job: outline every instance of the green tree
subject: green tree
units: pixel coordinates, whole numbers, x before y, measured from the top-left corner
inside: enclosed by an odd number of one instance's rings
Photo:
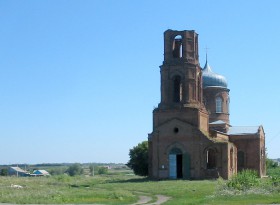
[[[273,159],[266,158],[266,165],[267,169],[276,168],[278,167],[278,163],[272,160]]]
[[[130,159],[126,166],[130,167],[133,170],[136,175],[145,176],[149,175],[148,174],[148,141],[142,141],[144,142],[140,143],[136,146],[131,149],[130,149],[129,153]]]
[[[82,164],[76,163],[71,165],[70,165],[67,170],[67,173],[71,176],[79,175],[83,174],[83,169],[81,165]]]
[[[7,176],[8,174],[8,169],[6,168],[2,168],[0,172],[0,175],[3,176]]]

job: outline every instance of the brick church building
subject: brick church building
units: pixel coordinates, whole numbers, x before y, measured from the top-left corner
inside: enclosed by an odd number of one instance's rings
[[[164,59],[163,63],[160,67],[161,83],[161,100],[157,107],[153,111],[153,131],[148,135],[149,149],[149,177],[156,179],[177,179],[181,178],[186,179],[205,179],[221,177],[227,179],[241,170],[246,169],[256,170],[260,177],[266,175],[265,160],[265,134],[262,126],[234,126],[230,125],[229,112],[229,90],[226,79],[222,76],[213,72],[207,61],[203,69],[200,67],[198,51],[198,34],[191,30],[178,31],[172,30],[168,30],[164,32]]]

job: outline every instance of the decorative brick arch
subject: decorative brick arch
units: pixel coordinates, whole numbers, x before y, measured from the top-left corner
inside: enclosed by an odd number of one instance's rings
[[[217,148],[213,146],[209,146],[205,148],[203,152],[204,159],[205,161],[204,160],[204,164],[206,168],[207,169],[216,169],[218,164],[218,161],[217,160],[219,152]]]

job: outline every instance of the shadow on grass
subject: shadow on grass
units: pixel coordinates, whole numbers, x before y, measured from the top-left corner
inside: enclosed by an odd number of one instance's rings
[[[119,180],[113,180],[107,182],[109,183],[141,183],[146,182],[153,181],[155,180],[152,180],[147,177],[145,178],[137,178],[127,179],[121,180],[123,179]]]
[[[74,188],[90,188],[90,184],[83,184],[79,185],[75,184],[70,184],[69,187]]]

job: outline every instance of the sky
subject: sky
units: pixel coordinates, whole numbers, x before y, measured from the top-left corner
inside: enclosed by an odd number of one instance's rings
[[[266,145],[269,158],[280,158],[280,128],[279,124],[280,108],[279,82],[280,72],[279,62],[280,58],[280,0],[244,0],[226,1],[222,0],[204,1],[177,0],[167,1],[95,0],[0,0],[0,149],[0,164],[30,163],[97,162],[126,163],[129,159],[128,150],[147,139],[148,133],[152,133],[152,111],[160,101],[160,66],[163,60],[163,32],[168,29],[179,30],[195,30],[199,35],[199,44],[200,66],[204,66],[205,62],[206,46],[208,49],[208,61],[213,71],[226,77],[230,91],[230,123],[236,126],[248,126],[263,125],[266,135]]]

